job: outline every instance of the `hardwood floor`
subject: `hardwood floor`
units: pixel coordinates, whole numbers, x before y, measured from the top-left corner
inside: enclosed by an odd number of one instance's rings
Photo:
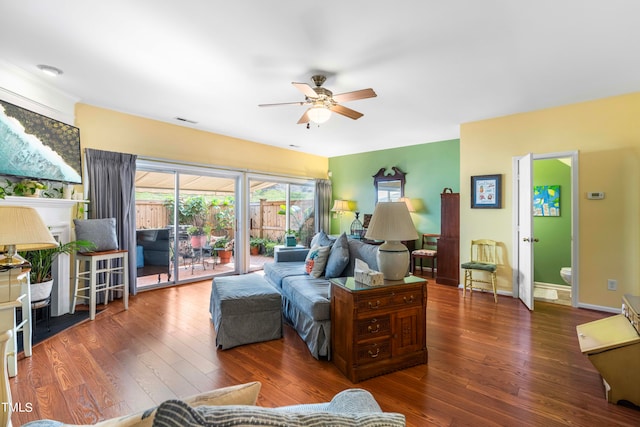
[[[357,386],[371,391],[384,410],[405,413],[408,426],[639,426],[640,410],[607,403],[599,375],[579,349],[575,329],[576,325],[612,315],[537,301],[535,312],[530,312],[518,301],[500,295],[498,304],[494,304],[492,294],[475,292],[463,300],[461,290],[434,283],[430,278],[428,288],[427,344],[429,353],[429,363],[354,384],[339,373],[332,363],[313,359],[302,341],[290,327],[286,327],[284,339],[243,346],[224,351],[216,350],[214,329],[208,317],[210,281],[145,292],[130,299],[130,309],[124,312],[119,302],[110,304],[96,319],[71,328],[34,347],[32,357],[20,359],[18,376],[10,380],[14,403],[20,410],[12,417],[14,426],[40,418],[56,419],[67,423],[86,424],[148,408],[168,398],[183,397],[213,388],[257,380],[263,383],[258,404],[266,407],[326,401],[343,389]]]

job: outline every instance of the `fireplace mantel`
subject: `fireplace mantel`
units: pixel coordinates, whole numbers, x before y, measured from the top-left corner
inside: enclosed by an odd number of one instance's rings
[[[71,230],[71,224],[73,216],[73,211],[76,204],[84,202],[80,200],[45,198],[6,196],[6,199],[0,199],[0,206],[26,206],[36,209],[57,240],[64,244],[70,241],[72,237]],[[58,262],[54,264],[53,272],[54,278],[54,287],[52,291],[51,306],[51,312],[52,316],[59,316],[70,312],[70,295],[71,291],[70,282],[70,257],[66,254],[60,254],[58,257]]]

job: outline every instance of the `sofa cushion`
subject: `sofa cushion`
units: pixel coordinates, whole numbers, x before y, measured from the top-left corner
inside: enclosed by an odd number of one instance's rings
[[[168,400],[159,406],[153,425],[161,427],[204,426],[287,426],[295,427],[300,426],[359,426],[364,427],[405,426],[405,416],[397,413],[342,413],[320,412],[313,413],[303,412],[286,412],[280,411],[276,408],[267,408],[252,406],[229,406],[225,407],[213,406],[202,406],[194,409],[184,402],[177,400]]]
[[[323,274],[331,247],[329,246],[313,246],[309,252],[305,260],[305,272],[312,277],[317,278],[323,275]]]
[[[348,240],[346,233],[342,233],[332,246],[330,252],[325,269],[325,278],[331,278],[340,277],[340,275],[348,264],[349,262],[349,253]]]
[[[383,412],[372,394],[366,390],[358,388],[350,388],[342,391],[335,395],[330,402],[320,403],[290,405],[276,408],[281,411],[296,412],[309,412],[316,411],[340,413],[362,413]]]
[[[286,298],[300,310],[315,321],[330,320],[330,301],[329,296],[330,282],[323,278],[313,278],[309,276],[289,276],[282,281],[282,295]]]
[[[355,260],[358,259],[362,260],[367,263],[370,269],[378,270],[377,258],[378,246],[365,243],[356,239],[348,239],[349,251],[349,261],[347,266],[340,276],[343,277],[353,276],[355,264]]]
[[[281,289],[283,279],[290,276],[306,276],[305,269],[305,264],[302,260],[301,262],[273,262],[265,263],[263,267],[265,275],[273,285]]]
[[[332,239],[323,231],[321,231],[315,234],[309,245],[310,247],[317,246],[330,246],[334,243],[334,239]]]
[[[116,229],[116,218],[105,218],[103,219],[88,219],[86,220],[74,219],[75,232],[77,240],[84,240],[92,242],[96,247],[91,248],[80,248],[79,252],[105,251],[118,249],[118,241]]]
[[[255,405],[261,386],[261,382],[253,382],[220,388],[186,398],[182,401],[193,407],[197,407],[203,405]],[[124,416],[105,420],[93,425],[93,427],[151,427],[154,422],[154,417],[159,407],[154,407],[147,410]],[[38,420],[26,424],[23,426],[36,427],[51,427],[72,426],[57,421],[47,420]]]

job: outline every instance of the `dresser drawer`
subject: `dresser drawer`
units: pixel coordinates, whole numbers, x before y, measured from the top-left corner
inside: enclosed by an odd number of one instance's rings
[[[391,334],[391,324],[390,315],[385,315],[363,319],[357,321],[357,332],[356,341],[368,340],[371,339],[388,336]]]
[[[363,364],[372,363],[381,360],[391,358],[391,343],[389,339],[382,339],[374,342],[370,342],[357,345],[357,364]]]
[[[357,299],[357,304],[358,316],[370,316],[377,311],[394,310],[405,308],[422,306],[423,298],[422,287],[414,287],[416,288],[405,289],[389,292],[390,291],[367,295]]]

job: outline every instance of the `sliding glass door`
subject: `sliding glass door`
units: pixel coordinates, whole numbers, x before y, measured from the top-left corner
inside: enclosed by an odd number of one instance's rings
[[[249,258],[249,271],[261,270],[264,262],[271,261],[276,247],[280,245],[285,245],[285,235],[290,234],[295,236],[297,244],[308,247],[314,232],[314,183],[309,181],[259,176],[249,176],[249,208],[248,213],[249,229],[246,237],[250,249]]]
[[[138,289],[194,281],[221,274],[232,274],[238,272],[235,241],[237,229],[236,223],[237,207],[236,202],[240,174],[206,168],[169,165],[156,162],[138,161],[136,178],[136,209]]]

